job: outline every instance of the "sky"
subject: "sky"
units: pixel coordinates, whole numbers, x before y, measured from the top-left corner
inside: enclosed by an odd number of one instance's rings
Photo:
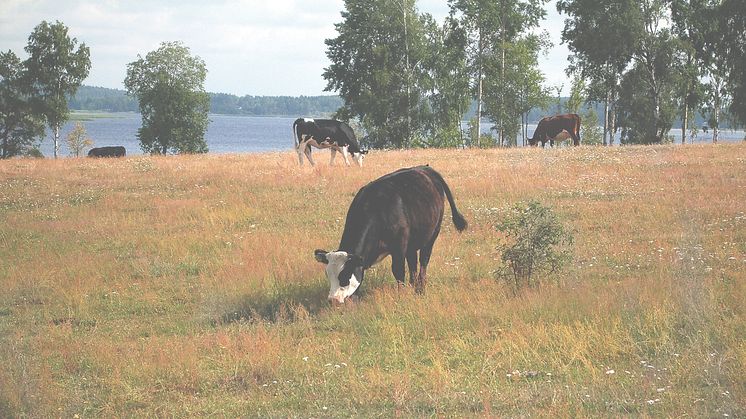
[[[326,84],[322,76],[325,67],[329,67],[324,40],[337,37],[333,24],[340,23],[344,0],[213,0],[208,2],[200,0],[0,0],[0,51],[13,50],[22,60],[27,57],[24,48],[34,27],[44,20],[51,22],[59,20],[69,28],[69,35],[90,47],[92,67],[85,85],[122,89],[127,64],[156,49],[165,41],[181,41],[206,62],[208,73],[204,88],[210,92],[260,96],[311,96],[334,93],[324,91]],[[546,5],[548,15],[542,26],[549,34],[554,46],[546,55],[540,57],[540,65],[549,86],[564,85],[563,94],[569,93],[569,82],[564,72],[567,63],[568,49],[559,42],[564,19],[556,12],[553,0]],[[429,13],[441,24],[448,11],[447,0],[417,0],[420,13]]]

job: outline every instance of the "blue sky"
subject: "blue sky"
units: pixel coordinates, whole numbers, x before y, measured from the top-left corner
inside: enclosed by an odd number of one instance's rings
[[[90,47],[92,63],[91,73],[84,83],[90,85],[122,89],[126,71],[126,64],[155,49],[164,41],[181,41],[206,62],[208,70],[205,90],[243,95],[324,95],[323,69],[329,65],[324,40],[335,37],[334,24],[341,21],[342,0],[263,0],[220,0],[207,2],[191,0],[126,1],[122,0],[0,0],[0,51],[12,50],[24,59],[27,38],[35,26],[43,20],[51,21],[60,20],[69,28],[71,35]],[[563,19],[557,14],[553,0],[547,6],[548,18],[541,27],[548,31],[555,45],[541,60],[540,65],[550,85],[565,84],[564,93],[569,92],[569,82],[564,74],[568,52],[559,42]],[[418,0],[419,11],[430,13],[440,22],[448,11],[447,0]]]

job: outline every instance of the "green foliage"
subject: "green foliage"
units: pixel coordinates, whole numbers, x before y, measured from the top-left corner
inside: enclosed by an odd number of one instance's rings
[[[580,109],[583,103],[586,96],[585,87],[585,82],[583,79],[576,75],[573,79],[570,95],[568,99],[565,103],[565,108],[568,113],[580,113]]]
[[[144,59],[138,55],[138,59],[127,66],[127,75],[124,83],[128,93],[138,99],[143,125],[137,132],[143,151],[156,154],[177,153],[203,153],[208,151],[204,136],[208,124],[209,98],[203,87],[207,72],[205,64],[201,58],[191,56],[188,48],[177,42],[164,42],[157,50],[149,52]]]
[[[746,64],[746,51],[744,37],[746,33],[746,10],[742,0],[724,0],[719,5],[717,12],[717,18],[722,31],[714,35],[715,42],[712,53],[724,58],[724,67],[727,72],[727,84],[726,89],[732,97],[732,103],[730,107],[730,112],[735,115],[738,120],[742,125],[746,125]]]
[[[419,138],[426,137],[424,127],[429,119],[430,107],[425,99],[430,76],[421,63],[428,61],[427,38],[425,33],[429,20],[420,16],[415,6],[415,0],[403,0],[399,2],[384,0],[363,1],[359,0],[345,0],[345,9],[342,13],[343,21],[335,25],[338,33],[336,38],[326,40],[327,56],[331,63],[322,76],[327,80],[326,91],[338,91],[346,104],[336,115],[341,119],[357,117],[369,133],[368,142],[373,146],[409,147]]]
[[[603,130],[598,123],[598,114],[590,105],[581,115],[581,136],[583,145],[601,145],[603,142]]]
[[[572,257],[569,248],[573,241],[572,235],[562,224],[551,208],[544,206],[537,201],[533,200],[525,204],[520,203],[515,205],[510,213],[504,220],[497,224],[496,229],[507,236],[510,242],[501,244],[498,249],[501,253],[501,258],[507,269],[500,272],[512,288],[516,291],[526,286],[537,287],[541,284],[538,275],[545,270],[550,274],[558,271]]]
[[[71,110],[103,111],[110,112],[139,112],[138,103],[134,98],[128,96],[124,90],[82,85],[76,93],[69,98],[68,105]]]
[[[87,132],[84,125],[80,122],[76,122],[74,127],[67,137],[67,145],[71,155],[78,157],[87,148],[91,147],[94,143],[92,139],[87,136]]]
[[[22,76],[24,69],[23,62],[11,51],[0,52],[0,158],[8,158],[25,154],[36,146],[37,141],[44,133],[44,122],[42,117],[34,112],[27,94],[25,94],[29,89],[26,81]]]
[[[569,72],[581,75],[588,83],[590,100],[607,102],[618,127],[622,128],[622,142],[645,144],[664,142],[677,114],[681,116],[683,125],[689,125],[688,119],[698,108],[709,115],[713,129],[733,114],[742,121],[746,121],[746,77],[743,33],[746,29],[746,15],[742,1],[696,0],[659,0],[599,2],[592,0],[558,0],[558,11],[568,15],[562,35],[573,54]]]
[[[457,20],[449,16],[442,27],[427,19],[426,22],[427,50],[438,52],[434,54],[427,54],[427,60],[424,64],[426,68],[430,69],[430,78],[428,82],[429,95],[427,99],[431,109],[429,120],[425,127],[432,137],[428,142],[428,146],[441,147],[464,146],[465,139],[461,127],[461,122],[468,109],[470,96],[466,50],[467,36],[466,32],[459,24]]]
[[[222,114],[262,116],[290,116],[294,117],[303,116],[315,117],[332,114],[344,104],[338,96],[329,95],[325,96],[301,96],[297,97],[283,96],[254,96],[248,95],[240,97],[235,95],[220,93],[210,93],[210,113]]]
[[[218,93],[209,93],[210,99],[210,113],[232,115],[271,116],[311,116],[332,115],[343,103],[340,97],[331,95],[325,96],[301,96],[297,97],[283,96],[237,96],[232,94]],[[70,109],[77,110],[118,112],[139,112],[138,101],[123,90],[89,86],[80,86],[76,93],[69,98],[68,104]]]
[[[521,122],[526,123],[526,115],[531,108],[541,106],[546,100],[541,84],[544,80],[543,76],[537,69],[538,52],[548,44],[545,37],[527,34],[532,28],[536,27],[546,14],[542,0],[502,0],[498,1],[476,0],[455,0],[450,3],[452,15],[461,15],[460,22],[468,35],[468,53],[470,73],[477,101],[485,104],[483,114],[495,123],[498,145],[514,145],[521,130]],[[482,79],[483,92],[478,89]]]
[[[25,68],[33,104],[36,112],[44,115],[48,126],[52,129],[54,137],[54,157],[58,157],[59,145],[60,127],[69,119],[68,96],[74,94],[89,73],[91,65],[89,48],[82,42],[79,46],[76,38],[70,38],[68,34],[68,28],[62,23],[58,21],[53,24],[44,21],[37,26],[29,37],[28,44],[25,49],[29,56],[25,63]]]

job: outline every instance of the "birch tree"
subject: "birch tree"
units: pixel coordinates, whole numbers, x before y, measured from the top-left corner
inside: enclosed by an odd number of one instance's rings
[[[43,20],[34,30],[29,37],[28,44],[25,49],[29,56],[25,63],[29,85],[31,89],[32,102],[39,113],[43,114],[53,134],[54,150],[54,158],[58,157],[60,141],[60,129],[69,118],[68,97],[74,94],[88,75],[91,65],[89,48],[82,42],[79,46],[76,38],[70,38],[67,27],[57,20],[53,25]]]

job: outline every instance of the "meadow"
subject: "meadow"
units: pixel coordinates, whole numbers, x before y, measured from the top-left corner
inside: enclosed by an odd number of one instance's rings
[[[487,416],[604,417],[635,416],[746,417],[746,143],[711,145],[546,149],[370,151],[365,168],[328,166],[328,153],[316,153],[317,167],[299,166],[294,152],[108,159],[8,160],[0,163],[0,417],[368,417]],[[397,168],[429,163],[445,177],[470,228],[459,235],[451,223],[449,208],[429,268],[429,281],[424,296],[396,287],[388,258],[367,272],[358,302],[334,308],[327,303],[328,281],[312,254],[315,248],[336,249],[351,199],[364,184]],[[503,239],[494,227],[516,203],[533,199],[551,207],[574,235],[573,260],[559,272],[542,277],[542,287],[513,293],[495,273],[502,263],[496,248]]]

